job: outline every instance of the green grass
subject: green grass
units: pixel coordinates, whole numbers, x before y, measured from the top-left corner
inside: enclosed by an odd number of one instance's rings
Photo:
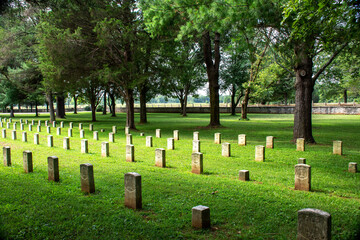
[[[43,125],[40,135],[40,145],[33,145],[33,134],[37,131],[28,132],[28,142],[23,144],[18,124],[18,140],[11,140],[11,132],[7,130],[8,138],[0,140],[2,146],[11,146],[12,167],[0,166],[0,238],[17,239],[221,239],[296,239],[297,211],[304,208],[317,208],[332,214],[332,239],[356,239],[360,231],[360,189],[359,174],[347,173],[348,162],[360,162],[360,116],[313,115],[314,136],[318,144],[306,146],[306,152],[297,152],[292,140],[293,115],[263,115],[249,114],[251,121],[238,121],[239,116],[221,115],[222,128],[214,129],[203,128],[209,123],[209,114],[190,114],[186,119],[176,114],[148,114],[149,124],[137,125],[138,132],[132,131],[136,163],[125,162],[125,115],[121,114],[114,118],[97,114],[98,122],[94,123],[94,130],[99,130],[99,141],[93,140],[92,134],[88,129],[90,113],[76,115],[68,114],[61,137],[56,135],[56,130],[52,129],[54,148],[47,147],[46,130]],[[142,175],[143,209],[135,211],[124,207],[124,175],[128,172],[136,172]],[[300,157],[306,158],[312,169],[312,192],[294,191],[294,166]],[[205,205],[211,208],[212,230],[196,230],[191,227],[191,208],[198,205]],[[192,134],[195,130],[200,132],[201,148],[204,158],[204,175],[191,174]],[[91,163],[94,167],[96,193],[88,195],[80,191],[80,163]],[[175,150],[166,150],[167,168],[162,169],[154,166],[156,148],[166,148],[166,140],[176,128],[180,133],[180,141],[175,141]],[[59,158],[60,172],[60,183],[47,182],[47,157],[54,155]],[[266,136],[275,136],[275,149],[265,149],[266,162],[254,162],[255,145],[265,145]],[[110,143],[110,158],[100,157],[101,141],[108,141],[108,135],[113,124],[118,127],[115,143]],[[22,153],[25,149],[33,152],[34,172],[29,174],[23,173]],[[221,157],[221,146],[213,143],[215,132],[221,132],[222,142],[230,142],[232,157]],[[89,154],[80,154],[79,122],[83,122],[89,144]],[[73,136],[70,141],[71,150],[62,150],[62,139],[67,135],[68,122],[74,122]],[[344,156],[332,155],[332,140],[343,140]],[[238,181],[238,170],[249,169],[251,182]],[[145,137],[139,137],[140,132],[153,136],[154,148],[145,147]],[[237,146],[237,134],[246,134],[248,145],[243,147]],[[162,139],[155,138],[156,128],[162,128]],[[34,118],[18,115],[14,120]],[[101,133],[99,128],[105,128],[107,132]],[[45,120],[49,117],[42,115],[40,119]]]

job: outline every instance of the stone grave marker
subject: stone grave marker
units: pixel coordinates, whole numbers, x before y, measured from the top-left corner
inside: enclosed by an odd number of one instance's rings
[[[24,131],[24,124],[20,124],[20,130]]]
[[[266,148],[268,148],[273,149],[274,147],[274,137],[272,136],[267,136],[266,139]]]
[[[93,134],[93,139],[97,141],[98,139],[99,141],[98,132],[99,131],[94,131]]]
[[[126,145],[126,161],[129,162],[133,162],[135,161],[134,156],[134,145]]]
[[[85,138],[85,130],[80,130],[80,138]]]
[[[64,122],[62,120],[60,123],[60,127],[63,128],[64,128]]]
[[[73,137],[73,130],[74,129],[70,128],[68,130],[68,137]]]
[[[299,164],[295,165],[295,190],[311,191],[311,166],[306,164]]]
[[[132,134],[127,134],[126,137],[126,144],[128,145],[133,144]]]
[[[255,148],[255,161],[261,162],[265,161],[265,147],[262,145],[257,145]]]
[[[61,135],[61,127],[57,127],[57,135]]]
[[[174,138],[168,138],[167,141],[167,149],[170,150],[174,150]]]
[[[109,155],[109,143],[107,142],[102,142],[101,147],[101,156],[104,157],[108,157]]]
[[[115,135],[117,132],[117,127],[116,126],[112,126],[112,131]]]
[[[355,162],[350,162],[348,166],[348,171],[352,173],[356,173],[357,171],[357,163]]]
[[[203,172],[203,154],[199,152],[194,152],[196,153],[192,153],[192,173],[198,174],[202,174]]]
[[[93,131],[94,127],[93,128],[93,124],[89,124],[89,131]]]
[[[83,124],[81,123],[79,123],[79,130],[83,130]]]
[[[147,136],[146,139],[146,147],[152,147],[153,145],[152,136]]]
[[[23,142],[27,142],[27,132],[22,132],[22,140]]]
[[[47,137],[48,141],[48,147],[53,147],[53,136],[52,135],[48,135]]]
[[[3,155],[4,165],[7,166],[11,166],[11,150],[10,146],[4,146],[3,149]]]
[[[49,158],[48,156],[48,180],[51,181],[59,182],[59,164],[58,157],[54,156],[50,156]]]
[[[81,184],[81,191],[88,193],[94,193],[95,191],[94,175],[93,170],[93,165],[89,163],[85,163],[80,165]]]
[[[124,178],[125,192],[125,206],[129,208],[136,209],[141,209],[142,207],[142,198],[141,179],[141,175],[137,173],[133,172],[130,172],[125,174]]]
[[[88,140],[86,139],[82,139],[81,142],[81,153],[88,153]]]
[[[31,123],[28,127],[29,131],[32,131],[33,124],[32,126]]]
[[[15,123],[17,122],[13,123],[13,130],[16,130],[17,128],[17,123]]]
[[[68,150],[70,149],[70,138],[68,137],[64,137],[63,140],[63,149]]]
[[[27,173],[33,172],[33,165],[32,152],[30,151],[23,151],[23,162],[24,172]]]
[[[55,129],[57,124],[56,121],[53,121],[53,126]]]
[[[34,144],[39,145],[39,133],[35,133],[34,136]]]
[[[200,140],[199,137],[199,132],[193,132],[193,140],[195,140],[199,141]]]
[[[17,138],[16,134],[16,130],[12,130],[12,140],[16,140]]]
[[[41,132],[41,125],[37,125],[37,132]]]
[[[156,138],[161,138],[161,129],[156,129]]]
[[[173,133],[173,137],[175,141],[178,141],[179,139],[179,130],[174,130]]]
[[[244,181],[249,181],[249,171],[247,170],[240,170],[239,173],[239,180]]]
[[[333,154],[338,155],[342,155],[343,153],[342,143],[344,142],[340,141],[333,141]]]
[[[193,146],[192,150],[193,154],[195,152],[201,152],[200,145],[200,141],[198,140],[193,140]]]
[[[6,138],[6,129],[2,129],[2,138]]]
[[[47,126],[47,133],[50,134],[51,132],[51,127],[49,126]]]
[[[331,215],[328,213],[321,210],[316,209],[306,208],[307,209],[302,209],[298,211],[298,217],[297,236],[297,240],[314,240],[318,239],[325,240],[331,240]]]
[[[125,135],[130,134],[130,128],[129,127],[125,127]]]
[[[215,133],[214,138],[215,145],[216,144],[221,144],[221,133]]]
[[[222,144],[222,156],[226,157],[230,157],[231,156],[230,147],[230,143],[226,143],[228,142]]]
[[[70,122],[69,124],[69,128],[72,129],[73,127],[73,122]]]
[[[109,135],[109,142],[114,143],[115,141],[115,133],[114,132],[110,132]]]
[[[300,151],[305,151],[305,139],[303,138],[298,138],[296,142],[297,144],[297,149],[295,150]]]
[[[140,136],[145,136],[143,132],[142,133],[141,131]]]
[[[298,160],[298,164],[306,164],[306,159],[304,158],[299,158]]]
[[[205,229],[210,228],[211,224],[210,223],[210,208],[206,206],[198,205],[200,206],[193,207],[192,210],[192,227],[200,229]]]
[[[155,150],[155,166],[163,168],[167,167],[166,166],[166,154],[165,149],[161,148],[159,148]]]
[[[246,146],[246,135],[245,134],[241,134],[239,135],[238,136],[238,145],[241,146]]]

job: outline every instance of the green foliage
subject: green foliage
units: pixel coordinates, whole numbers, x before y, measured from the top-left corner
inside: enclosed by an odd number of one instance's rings
[[[125,125],[125,114],[120,114],[115,118],[98,114],[98,122],[94,124],[95,132],[104,127],[106,133],[99,132],[99,141],[93,140],[87,125],[89,113],[68,114],[61,136],[54,135],[54,148],[47,147],[46,133],[40,132],[40,145],[34,145],[31,140],[35,132],[28,132],[29,142],[25,143],[20,140],[2,139],[1,146],[11,146],[12,167],[0,166],[0,194],[1,234],[8,239],[72,239],[245,239],[295,239],[297,228],[297,211],[308,207],[320,209],[332,215],[332,239],[356,239],[360,222],[359,200],[360,196],[359,175],[347,172],[348,163],[358,161],[360,141],[356,133],[360,130],[359,116],[331,115],[313,115],[314,132],[319,144],[306,146],[306,152],[297,152],[294,144],[289,141],[292,137],[293,115],[248,114],[252,121],[238,121],[238,117],[222,115],[222,129],[198,128],[208,124],[208,114],[191,114],[185,119],[175,114],[148,114],[149,124],[137,126],[147,136],[152,136],[157,128],[162,128],[162,138],[153,138],[154,148],[145,147],[145,138],[139,136],[138,132],[132,132],[135,149],[135,163],[125,162],[125,135],[121,127]],[[135,211],[124,207],[124,175],[128,172],[138,172],[142,177],[143,210]],[[305,158],[312,169],[312,192],[294,191],[294,166],[300,157]],[[211,208],[211,230],[196,230],[191,227],[191,208],[200,204]],[[204,175],[191,174],[191,156],[193,131],[200,131],[201,147],[204,157]],[[84,123],[85,134],[89,141],[89,154],[80,154],[79,128],[74,128],[69,150],[63,150],[62,146],[69,122]],[[83,163],[93,163],[96,192],[89,195],[81,192],[79,165]],[[166,147],[167,138],[172,137],[174,128],[179,130],[180,140],[175,142],[175,150],[166,150],[167,168],[162,169],[154,166],[154,149]],[[59,157],[60,183],[52,183],[47,180],[47,155]],[[268,135],[275,137],[275,149],[267,149],[265,162],[254,162],[254,150],[256,145],[263,145]],[[113,125],[119,126],[115,144],[110,142],[110,157],[104,159],[100,155],[101,141],[106,141]],[[221,145],[213,144],[215,132],[222,132],[222,141],[231,143],[232,157],[221,157]],[[34,173],[23,174],[23,150],[33,151]],[[332,155],[332,142],[335,138],[344,141],[344,156]],[[240,169],[250,170],[250,182],[242,182],[237,179]],[[247,134],[248,145],[243,147],[237,145],[237,134]],[[46,114],[38,119],[47,120]]]

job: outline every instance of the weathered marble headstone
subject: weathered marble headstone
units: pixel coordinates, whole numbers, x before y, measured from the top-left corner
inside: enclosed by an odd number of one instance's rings
[[[57,123],[55,122],[57,121],[53,121],[53,123],[52,123],[54,128],[56,128]]]
[[[4,165],[7,166],[11,166],[11,150],[10,146],[4,146],[3,149],[3,153]]]
[[[152,147],[153,145],[152,136],[147,136],[146,139],[146,147]]]
[[[134,145],[126,145],[126,161],[129,162],[133,162],[135,161],[134,154]]]
[[[163,168],[167,167],[166,166],[166,154],[165,149],[161,148],[159,148],[155,150],[155,166]]]
[[[265,147],[262,145],[257,145],[255,148],[255,161],[259,161],[263,162],[265,159]]]
[[[10,123],[8,121],[6,124],[6,128],[9,129],[10,129]]]
[[[80,138],[85,138],[85,130],[80,130]]]
[[[2,138],[6,138],[6,129],[2,129]]]
[[[198,205],[200,206],[193,207],[192,210],[192,227],[201,229],[205,229],[210,228],[211,225],[210,220],[210,208],[206,206]]]
[[[13,130],[16,130],[17,129],[17,125],[16,121],[13,125]]]
[[[26,118],[25,123],[27,126],[28,124],[28,120]]]
[[[109,135],[109,142],[114,143],[115,141],[115,133],[114,132],[110,132]]]
[[[142,207],[142,195],[141,190],[142,192],[141,185],[141,175],[137,173],[133,172],[130,172],[125,174],[124,178],[125,192],[125,206],[129,208],[136,209],[141,209]]]
[[[60,123],[60,127],[63,128],[64,128],[64,122],[62,120]]]
[[[266,148],[268,148],[273,149],[274,147],[274,137],[272,136],[267,136],[266,139]]]
[[[41,120],[38,120],[38,126],[41,126]],[[34,124],[33,123],[33,125],[34,125]]]
[[[73,130],[74,129],[70,128],[68,130],[68,137],[73,137]]]
[[[51,131],[51,127],[49,126],[47,126],[47,133],[49,133],[50,135]]]
[[[356,173],[357,171],[357,163],[355,162],[350,162],[348,166],[348,171],[352,173]]]
[[[45,120],[45,126],[48,126],[49,121],[47,120]]]
[[[296,142],[297,146],[297,149],[295,150],[300,151],[305,151],[305,139],[303,138],[298,138]]]
[[[33,124],[32,126],[31,123],[28,127],[29,131],[32,131]]]
[[[4,127],[4,123],[2,122],[0,122],[0,127],[3,128]]]
[[[241,134],[239,135],[238,136],[238,145],[241,146],[246,146],[246,135],[245,134]]]
[[[297,240],[314,240],[318,239],[325,240],[331,240],[331,215],[328,213],[321,210],[315,209],[307,208],[298,211],[298,217],[297,236]]]
[[[20,130],[22,130],[23,132],[24,128],[24,124],[20,124]]]
[[[174,130],[173,133],[173,137],[175,141],[178,141],[179,139],[179,130]]]
[[[93,128],[93,124],[89,124],[89,131],[93,131],[94,127]]]
[[[311,166],[306,164],[299,164],[295,165],[295,190],[311,191]]]
[[[93,134],[93,139],[97,141],[98,139],[99,141],[98,132],[99,131],[94,131]]]
[[[247,170],[240,170],[239,173],[239,180],[245,181],[249,181],[249,171]]]
[[[167,149],[170,150],[174,150],[174,138],[168,138],[167,141]]]
[[[69,128],[72,129],[73,127],[73,122],[70,122],[69,124]]]
[[[22,123],[23,123],[23,119],[19,119],[19,122]]]
[[[64,137],[63,142],[63,147],[65,150],[69,150],[70,148],[70,138],[68,137]]]
[[[129,127],[125,127],[125,135],[128,134],[130,134],[130,128]]]
[[[34,136],[34,144],[39,145],[39,133],[35,133]]]
[[[126,137],[126,144],[128,145],[133,144],[132,134],[127,134]]]
[[[83,128],[83,124],[81,123],[79,123],[79,130],[82,130]]]
[[[197,141],[201,140],[199,138],[199,132],[193,132],[193,140],[199,140]]]
[[[37,132],[41,132],[41,125],[37,125]]]
[[[342,155],[343,153],[342,141],[333,141],[333,154],[338,155]]]
[[[12,123],[12,118],[9,118],[9,122]]]
[[[61,127],[57,127],[57,135],[61,135]]]
[[[48,135],[47,137],[48,141],[48,147],[53,147],[53,136],[52,135]]]
[[[192,173],[198,174],[202,174],[203,172],[203,154],[199,152],[194,152],[196,153],[192,153]]]
[[[112,126],[112,131],[115,135],[117,132],[117,127],[116,126]]]
[[[104,132],[105,132],[105,129],[102,129],[99,131]]]
[[[35,125],[35,120],[31,120],[31,125]]]
[[[143,132],[142,133],[141,131],[140,136],[145,136]]]
[[[80,165],[81,184],[81,191],[89,193],[94,193],[95,191],[94,175],[93,170],[93,165],[89,163],[85,163]]]
[[[30,151],[23,151],[23,162],[24,172],[27,173],[33,172],[33,165],[32,152]]]
[[[306,164],[306,159],[304,158],[299,158],[298,160],[298,164]]]
[[[88,140],[86,139],[82,139],[81,142],[81,153],[88,153]]]
[[[230,157],[231,156],[230,147],[230,143],[226,143],[228,142],[222,144],[222,156],[226,157]]]
[[[48,180],[51,181],[59,182],[59,164],[58,157],[54,156],[50,156],[49,158],[48,156]]]
[[[156,138],[161,138],[161,129],[156,129]]]
[[[16,130],[12,130],[12,140],[16,140],[17,139]]]
[[[198,140],[193,140],[193,146],[192,150],[193,154],[195,152],[201,152],[200,145],[200,141]]]
[[[102,142],[101,147],[101,156],[104,157],[108,157],[109,155],[109,143],[107,142]]]
[[[22,140],[23,142],[27,142],[27,132],[22,132]]]
[[[214,143],[217,144],[221,144],[221,133],[215,133],[214,138]]]

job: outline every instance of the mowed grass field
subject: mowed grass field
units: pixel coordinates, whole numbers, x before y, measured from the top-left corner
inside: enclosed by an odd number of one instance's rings
[[[313,134],[318,144],[306,146],[306,152],[297,152],[292,137],[293,115],[277,115],[249,114],[251,121],[239,121],[239,116],[221,115],[222,128],[208,129],[209,114],[192,114],[184,118],[177,114],[148,114],[148,124],[137,125],[138,131],[132,131],[136,162],[130,163],[125,161],[125,114],[119,114],[115,119],[107,115],[97,115],[98,121],[94,123],[94,131],[99,131],[99,140],[95,141],[89,127],[91,117],[89,113],[68,114],[66,119],[58,119],[58,127],[63,120],[66,124],[61,136],[56,135],[56,129],[52,128],[54,147],[47,147],[47,134],[43,122],[49,118],[44,114],[39,119],[26,115],[18,115],[12,120],[27,119],[43,120],[39,146],[33,144],[33,135],[36,131],[36,125],[30,133],[26,124],[25,129],[28,133],[28,142],[22,143],[19,123],[17,133],[18,140],[11,140],[12,123],[6,139],[0,138],[1,146],[11,146],[11,168],[0,164],[0,239],[296,239],[297,223],[297,211],[304,208],[316,208],[330,213],[332,217],[332,239],[358,239],[360,235],[360,173],[347,173],[349,162],[360,162],[360,116],[328,115],[313,115]],[[142,175],[142,188],[143,210],[133,210],[124,207],[124,174],[128,172],[136,172]],[[298,158],[306,158],[312,172],[312,192],[294,191],[294,168]],[[191,208],[198,205],[210,206],[212,228],[208,230],[196,230],[191,227]],[[191,174],[192,139],[194,130],[200,133],[201,149],[204,159],[204,175]],[[80,191],[80,167],[81,163],[91,163],[94,167],[96,193],[88,195]],[[166,150],[167,168],[155,168],[155,148],[167,148],[167,138],[173,137],[173,130],[179,130],[180,140],[175,142],[175,150]],[[60,183],[47,181],[47,156],[59,157]],[[265,162],[255,162],[255,145],[265,145],[266,136],[275,136],[275,149],[265,149]],[[115,135],[116,143],[110,143],[110,157],[101,157],[101,142],[106,141],[113,125],[117,126],[119,132]],[[217,131],[221,133],[222,141],[231,143],[231,157],[221,157],[221,145],[214,144],[214,135]],[[33,151],[34,172],[26,175],[23,169],[23,150]],[[89,140],[89,154],[80,154],[79,122],[84,124],[85,138]],[[69,122],[74,122],[73,136],[70,140],[71,150],[63,150],[63,137],[67,137]],[[342,140],[344,156],[332,155],[332,140]],[[238,181],[238,170],[250,170],[250,182]],[[145,137],[140,137],[140,132],[144,132],[146,136],[153,136],[153,148],[145,147]],[[238,134],[247,134],[247,146],[237,146]],[[156,128],[161,128],[162,138],[155,138]],[[101,127],[107,132],[100,132]]]

